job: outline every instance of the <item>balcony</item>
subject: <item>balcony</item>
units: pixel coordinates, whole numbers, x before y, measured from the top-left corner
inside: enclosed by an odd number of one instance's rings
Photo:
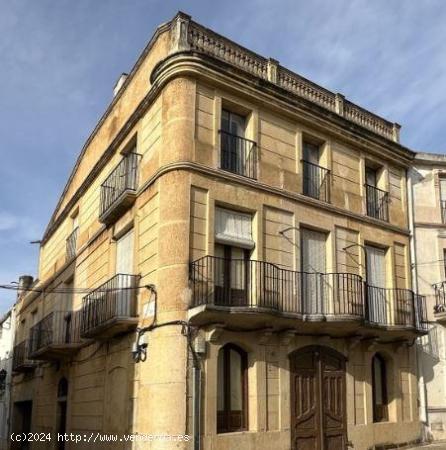
[[[389,196],[388,192],[379,189],[373,186],[366,184],[366,193],[367,215],[374,218],[385,221],[389,221],[389,212],[388,208],[389,200]]]
[[[252,179],[257,179],[257,143],[243,137],[232,134],[222,130],[219,130],[221,142],[221,169]]]
[[[81,346],[83,342],[80,335],[81,311],[53,311],[31,328],[30,332],[29,353],[30,358],[34,360],[55,360],[67,358],[73,355]]]
[[[126,155],[101,185],[100,196],[100,210],[99,219],[102,223],[109,224],[114,221],[133,204],[136,198],[136,194],[138,183],[138,168],[140,155],[132,152]]]
[[[137,298],[139,279],[141,277],[134,275],[118,274],[86,296],[83,300],[81,326],[81,337],[85,338],[108,339],[116,335],[127,332],[135,328],[138,322],[137,309]]]
[[[446,281],[444,281],[433,285],[435,293],[435,297],[436,303],[434,307],[434,316],[437,321],[438,322],[446,325]]]
[[[190,264],[190,275],[193,299],[189,315],[192,322],[201,325],[206,323],[228,321],[232,326],[243,328],[275,327],[284,329],[296,327],[296,320],[299,324],[299,332],[333,335],[337,336],[360,334],[405,338],[411,335],[425,332],[426,322],[425,299],[408,290],[375,288],[367,285],[360,276],[348,273],[314,273],[291,271],[270,263],[248,260],[230,260],[211,256],[206,256]]]
[[[25,340],[20,343],[14,346],[13,353],[13,357],[12,368],[13,372],[22,373],[30,371],[34,369],[37,364],[29,358],[29,344],[27,340]]]
[[[328,203],[330,202],[330,171],[325,168],[302,159],[303,169],[303,195]]]
[[[77,226],[68,237],[66,240],[66,261],[70,261],[76,256],[77,252],[77,242],[78,232],[79,230]]]

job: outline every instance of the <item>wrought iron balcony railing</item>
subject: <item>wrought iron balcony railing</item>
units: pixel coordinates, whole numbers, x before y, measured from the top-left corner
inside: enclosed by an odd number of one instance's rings
[[[303,171],[303,194],[310,197],[329,203],[330,201],[330,170],[302,159]]]
[[[79,228],[77,226],[70,234],[66,240],[66,260],[68,261],[72,259],[76,256],[77,250],[77,240]]]
[[[140,155],[132,152],[126,155],[101,185],[100,198],[100,212],[99,217],[102,223],[108,223],[112,221],[133,203],[136,197],[136,192],[138,184],[138,170]]]
[[[379,189],[373,186],[366,184],[366,195],[367,215],[374,218],[385,221],[389,221],[389,193],[385,191]]]
[[[221,169],[253,179],[257,179],[257,144],[253,141],[240,136],[235,135],[222,130],[219,130],[221,142]]]
[[[92,337],[102,337],[107,338],[136,327],[137,323],[137,290],[140,277],[136,275],[118,274],[83,298],[81,329],[81,337],[87,338]]]
[[[321,315],[321,320],[346,317],[358,319],[371,324],[388,327],[395,326],[414,328],[421,331],[425,330],[426,318],[425,297],[415,295],[411,290],[397,289],[384,289],[368,286],[359,275],[348,273],[319,273],[301,272],[284,269],[271,263],[249,260],[232,260],[210,256],[206,256],[191,263],[190,273],[193,295],[192,306],[211,305],[218,307],[271,309],[277,312],[311,317],[315,320]]]
[[[31,328],[30,333],[29,352],[30,358],[35,359],[50,360],[71,355],[83,344],[80,336],[81,314],[81,310],[76,311],[54,311],[45,316],[44,318]]]
[[[35,362],[30,359],[29,354],[29,344],[28,340],[25,340],[14,346],[13,351],[13,357],[12,368],[13,372],[25,372],[31,370],[35,367]]]

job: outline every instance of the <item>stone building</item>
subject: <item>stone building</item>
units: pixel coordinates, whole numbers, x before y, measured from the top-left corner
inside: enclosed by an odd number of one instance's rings
[[[165,439],[107,444],[111,448],[192,449],[368,449],[420,441],[415,338],[425,334],[425,299],[412,291],[407,172],[415,154],[400,144],[398,126],[286,69],[275,60],[262,57],[192,21],[182,13],[159,27],[129,74],[119,78],[112,101],[83,148],[42,239],[38,278],[19,299],[13,386],[13,431],[73,432],[83,436],[105,433],[172,436]],[[65,448],[91,448],[91,443],[66,443]]]
[[[426,297],[428,318],[431,325],[428,334],[422,338],[420,349],[420,372],[424,407],[422,412],[427,420],[432,439],[446,439],[446,358],[445,337],[446,311],[446,262],[446,156],[440,155],[417,153],[410,178],[412,186],[414,210],[414,241],[416,248],[414,266],[416,270],[416,281],[418,285],[418,291]]]

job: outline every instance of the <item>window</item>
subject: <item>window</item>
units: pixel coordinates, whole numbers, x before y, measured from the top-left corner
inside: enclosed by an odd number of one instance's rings
[[[303,194],[307,196],[327,202],[330,202],[329,170],[320,166],[321,150],[319,145],[309,142],[304,141],[303,144]]]
[[[300,232],[301,240],[301,267],[302,279],[301,284],[303,303],[303,312],[309,314],[324,313],[325,307],[323,303],[323,293],[326,279],[320,274],[325,274],[326,270],[326,244],[327,234],[319,231],[301,228]]]
[[[388,303],[387,299],[388,291],[386,288],[387,281],[386,272],[386,250],[382,248],[366,245],[366,261],[367,303],[368,307],[367,312],[368,316],[367,318],[371,323],[388,324]]]
[[[133,264],[133,229],[132,229],[116,240],[116,274],[132,274],[134,269]]]
[[[446,224],[446,176],[442,175],[439,179],[440,191],[440,203],[441,215],[442,223]]]
[[[444,280],[446,280],[446,249],[443,249],[443,259],[444,275]]]
[[[366,210],[368,216],[382,220],[388,221],[388,193],[378,188],[379,171],[382,170],[374,167],[366,166],[365,175],[366,184],[365,182],[366,194]]]
[[[58,386],[57,399],[57,422],[56,429],[60,436],[66,433],[67,417],[67,411],[68,389],[68,382],[66,378],[62,378],[59,382]],[[57,445],[57,450],[65,450],[65,441],[60,441]]]
[[[216,207],[215,226],[215,299],[216,304],[231,306],[240,306],[247,305],[248,301],[248,289],[251,270],[250,261],[249,261],[251,250],[254,246],[254,242],[252,236],[252,216],[248,214]]]
[[[387,371],[385,359],[379,354],[375,354],[372,360],[372,385],[373,407],[373,418],[374,422],[388,421],[388,409],[387,386]]]
[[[247,354],[238,347],[232,344],[227,344],[219,351],[218,358],[217,391],[217,432],[221,433],[247,430]]]
[[[222,111],[220,135],[221,137],[221,169],[251,178],[256,178],[257,153],[255,142],[245,138],[246,128],[246,118],[233,112],[223,109]]]

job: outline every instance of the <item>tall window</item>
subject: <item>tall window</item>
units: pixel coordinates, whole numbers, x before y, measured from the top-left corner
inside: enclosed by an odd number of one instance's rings
[[[218,355],[217,398],[217,432],[221,433],[247,430],[247,354],[240,348],[232,344],[227,344],[220,350]]]
[[[221,168],[228,171],[251,178],[256,178],[256,167],[257,163],[256,146],[255,142],[245,138],[246,128],[246,118],[223,108],[222,112],[220,133],[221,139]]]
[[[251,250],[254,245],[252,238],[252,215],[216,207],[215,226],[215,300],[216,304],[231,306],[242,306],[247,304],[250,273],[250,264],[249,259]]]
[[[442,176],[439,178],[440,190],[440,205],[441,213],[442,223],[446,224],[446,176]]]
[[[372,167],[366,167],[365,172],[365,177],[366,181],[365,185],[366,193],[366,198],[367,216],[387,221],[388,219],[388,193],[378,188],[378,173],[379,169]]]
[[[386,363],[383,357],[379,354],[375,354],[372,360],[372,384],[373,406],[373,418],[374,422],[388,421],[388,403],[387,380],[387,372]]]
[[[303,146],[303,194],[307,196],[321,200],[326,202],[330,202],[329,170],[320,165],[321,150],[319,145],[309,142],[304,141]]]
[[[59,382],[58,386],[57,399],[57,432],[61,435],[66,434],[67,411],[68,389],[68,382],[66,378],[62,378]],[[65,450],[65,441],[59,441],[57,449],[60,450]]]
[[[132,274],[134,269],[133,264],[133,228],[117,240],[116,253],[116,274]]]
[[[303,312],[307,314],[323,314],[326,306],[323,301],[326,280],[323,276],[326,271],[326,246],[327,234],[319,231],[301,228],[300,232],[301,240],[301,263],[302,279],[301,284],[303,304]]]
[[[386,288],[387,281],[386,272],[386,249],[368,245],[366,247],[366,275],[367,287],[368,309],[368,320],[373,323],[387,324],[388,320],[388,305],[387,298],[388,292]]]

